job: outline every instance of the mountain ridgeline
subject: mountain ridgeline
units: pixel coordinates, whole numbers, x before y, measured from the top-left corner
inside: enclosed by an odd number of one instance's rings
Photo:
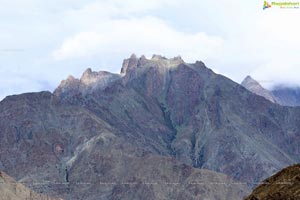
[[[270,101],[277,104],[285,106],[300,106],[300,88],[298,87],[292,87],[281,85],[277,85],[271,90],[270,91],[264,88],[260,85],[258,81],[254,80],[252,77],[248,76],[242,81],[241,85],[243,86],[250,91],[265,98]]]
[[[77,79],[71,76],[64,80],[53,93],[48,92],[30,93],[7,97],[0,104],[1,152],[0,169],[17,179],[26,182],[45,182],[49,184],[36,184],[30,186],[33,190],[66,199],[141,199],[241,199],[248,194],[249,189],[275,172],[289,165],[299,162],[300,150],[300,108],[281,106],[251,92],[240,85],[221,75],[216,74],[199,61],[192,64],[186,63],[179,57],[168,59],[156,54],[150,59],[133,55],[129,58],[124,60],[120,75],[107,72],[94,72],[90,69],[86,70],[81,78]]]

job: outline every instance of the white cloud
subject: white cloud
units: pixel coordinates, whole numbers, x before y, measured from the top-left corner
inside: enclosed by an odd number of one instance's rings
[[[93,32],[81,32],[65,40],[59,49],[54,51],[53,55],[57,60],[70,59],[81,57],[83,58],[103,54],[103,53],[113,55],[117,53],[126,54],[128,55],[133,52],[139,54],[144,54],[148,55],[157,53],[169,56],[180,55],[187,60],[192,61],[196,60],[198,58],[204,58],[215,57],[221,51],[223,43],[223,39],[215,36],[208,36],[205,32],[195,33],[186,33],[176,30],[161,20],[151,17],[146,17],[139,19],[133,18],[127,19],[107,20],[99,24],[99,26],[95,27]]]
[[[283,84],[292,86],[295,85],[299,85],[299,73],[300,75],[299,61],[296,59],[291,60],[293,59],[286,58],[290,61],[286,62],[285,58],[281,57],[260,66],[259,66],[253,70],[252,74],[254,78],[260,82],[263,86],[267,88],[271,88],[276,85],[279,84]]]
[[[69,38],[66,39],[59,50],[56,50],[53,54],[54,58],[58,60],[69,58],[90,56],[94,54],[96,52],[94,52],[101,44],[104,41],[100,34],[98,34],[94,32],[82,32],[73,37]]]
[[[45,89],[45,85],[46,87],[48,86],[46,82],[41,82],[37,81],[32,78],[17,75],[14,73],[12,74],[6,74],[6,77],[3,76],[0,80],[0,85],[4,85],[6,87],[0,88],[0,100],[2,100],[5,96],[9,95],[18,94],[26,92],[38,92]],[[30,89],[30,90],[27,89],[31,88]]]

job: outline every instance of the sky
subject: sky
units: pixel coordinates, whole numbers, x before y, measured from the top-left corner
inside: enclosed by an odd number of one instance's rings
[[[228,77],[237,82],[241,82],[245,76],[250,75],[264,86],[270,88],[277,84],[300,85],[300,25],[300,9],[282,9],[274,7],[263,10],[263,0],[221,0],[215,1],[205,0],[71,0],[0,0],[0,100],[8,95],[45,90],[53,91],[59,84],[61,80],[66,79],[69,74],[79,78],[84,70],[89,67],[96,71],[102,70],[119,73],[123,59],[128,57],[133,53],[139,56],[144,55],[149,58],[154,54],[158,54],[168,57],[174,57],[179,55],[187,62],[203,61],[207,66],[215,71]]]

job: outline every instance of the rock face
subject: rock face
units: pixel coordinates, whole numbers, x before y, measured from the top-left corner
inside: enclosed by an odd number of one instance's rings
[[[244,200],[296,200],[300,199],[300,165],[298,164],[286,168],[277,173],[269,178],[263,181],[263,183],[253,190],[253,192]]]
[[[0,200],[63,200],[61,199],[50,198],[49,196],[41,194],[36,193],[31,190],[20,183],[17,182],[13,179],[4,173],[5,172],[0,172]]]
[[[121,78],[121,76],[119,75],[104,71],[97,72],[93,72],[89,67],[83,74],[81,78],[79,79],[74,78],[73,76],[69,76],[66,80],[63,80],[56,90],[54,92],[55,95],[60,97],[63,98],[66,96],[72,96],[80,94],[89,94],[97,90],[102,89],[103,89],[111,83]]]
[[[264,88],[255,80],[250,76],[248,76],[242,81],[241,85],[243,86],[250,91],[260,96],[261,96],[274,103],[277,103],[276,98],[271,92]]]
[[[69,187],[71,191],[67,193],[66,199],[81,199],[77,197],[94,200],[103,199],[115,200],[122,199],[128,200],[135,199],[142,199],[151,200],[156,199],[160,200],[167,199],[189,199],[194,200],[203,199],[231,199],[235,200],[242,199],[248,191],[247,187],[244,185],[235,186],[239,184],[226,176],[226,175],[202,169],[196,169],[190,166],[180,163],[174,159],[160,156],[155,156],[150,154],[146,154],[142,156],[134,156],[123,150],[104,148],[94,148],[89,155],[83,155],[75,162],[71,172],[70,183]],[[86,163],[89,167],[88,168],[82,163]],[[81,182],[86,184],[76,184]]]
[[[122,196],[126,199],[239,199],[247,193],[246,185],[253,186],[276,171],[299,161],[300,149],[300,109],[280,106],[252,93],[240,85],[223,76],[216,74],[199,61],[192,64],[185,63],[180,57],[169,59],[155,55],[151,60],[144,57],[139,58],[134,55],[124,61],[120,76],[87,70],[80,80],[70,77],[59,86],[53,94],[49,92],[31,93],[5,98],[0,104],[0,169],[22,182],[41,182],[46,184],[30,185],[35,191],[47,193],[52,196],[58,195],[65,199],[118,199]],[[215,181],[227,183],[233,180],[244,184],[222,184],[209,184]],[[192,181],[205,182],[206,186],[193,184]]]
[[[300,106],[300,88],[298,87],[292,87],[280,86],[276,86],[272,91],[273,95],[275,96],[278,103],[282,105],[289,106]]]
[[[1,127],[5,129],[1,133],[1,168],[7,169],[9,173],[35,190],[41,192],[71,200],[78,199],[96,200],[101,199],[150,199],[195,199],[216,198],[225,200],[227,196],[231,199],[241,199],[248,191],[245,185],[236,186],[236,182],[224,175],[206,170],[202,170],[180,163],[173,158],[157,155],[159,151],[168,156],[167,150],[157,150],[150,146],[155,145],[163,149],[158,142],[150,142],[151,138],[146,138],[142,141],[142,137],[129,132],[115,128],[91,112],[81,107],[60,102],[57,97],[48,92],[42,92],[9,97],[1,103],[2,122]],[[158,125],[162,127],[153,126],[149,131],[155,131],[155,129],[168,129],[162,125]],[[158,136],[152,136],[156,141]],[[151,152],[157,152],[153,156]]]

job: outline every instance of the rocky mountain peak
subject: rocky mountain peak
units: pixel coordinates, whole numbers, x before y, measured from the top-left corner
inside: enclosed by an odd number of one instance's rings
[[[254,85],[258,86],[259,85],[260,86],[259,82],[254,79],[249,75],[247,75],[244,80],[243,80],[241,84],[244,86],[249,86]]]
[[[91,68],[87,68],[89,69],[86,69],[84,73],[82,75],[80,79],[80,82],[86,85],[89,85],[99,81],[101,81],[101,79],[104,79],[111,76],[112,74],[108,72],[104,71],[102,71],[96,72],[91,70]]]
[[[128,71],[129,71],[137,66],[138,59],[135,54],[133,54],[129,57],[131,58],[125,59],[124,58],[123,62],[121,70],[121,75],[125,75],[127,72]]]
[[[93,72],[91,68],[87,68],[83,73],[81,78],[88,78],[92,76],[94,76],[92,75],[98,72]]]
[[[85,70],[80,79],[74,78],[73,76],[69,76],[67,79],[62,81],[61,83],[53,93],[57,96],[61,96],[70,95],[72,96],[76,94],[87,94],[92,92],[96,90],[97,89],[104,89],[109,83],[114,81],[120,78],[120,75],[104,71],[95,72],[90,68],[89,68]]]
[[[79,81],[79,80],[74,77],[75,76],[69,75],[65,81],[64,79],[61,83],[61,85],[68,85],[73,84]]]
[[[80,82],[79,80],[74,77],[70,75],[69,75],[66,80],[62,80],[59,86],[55,89],[54,94],[58,95],[59,97],[59,94],[68,93],[66,92],[75,91],[78,89]]]
[[[66,80],[71,81],[73,81],[77,79],[71,75],[69,75]]]
[[[250,91],[260,96],[261,96],[274,103],[276,103],[276,100],[272,93],[266,89],[261,86],[259,82],[254,79],[249,75],[242,81],[241,85]]]
[[[146,67],[153,66],[169,68],[172,67],[177,66],[180,64],[185,63],[183,59],[179,56],[169,59],[165,57],[160,55],[154,54],[151,59],[147,59],[143,54],[142,56],[138,58],[135,54],[132,54],[130,58],[124,60],[123,63],[121,70],[121,74],[124,75],[128,73],[134,69],[141,67]]]
[[[151,59],[153,61],[157,61],[162,62],[166,61],[173,62],[184,63],[184,60],[180,57],[182,56],[179,56],[169,59],[165,57],[160,55],[154,54]]]
[[[169,60],[165,57],[160,55],[154,54],[151,59],[154,60]]]

